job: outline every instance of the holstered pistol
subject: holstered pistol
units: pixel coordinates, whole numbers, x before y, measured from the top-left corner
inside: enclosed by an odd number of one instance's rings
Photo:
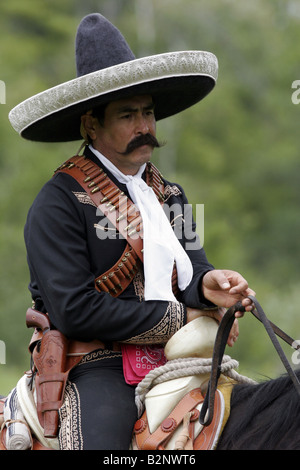
[[[64,392],[68,374],[65,367],[67,350],[68,346],[68,341],[64,335],[56,330],[49,330],[44,333],[40,344],[33,350],[33,360],[38,372],[35,379],[37,398],[37,411],[39,420],[41,425],[44,429],[44,433],[45,437],[56,437],[58,433],[59,416],[58,411],[63,403]]]

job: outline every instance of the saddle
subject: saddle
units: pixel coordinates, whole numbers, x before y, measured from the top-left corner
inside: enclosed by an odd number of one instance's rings
[[[213,450],[226,423],[228,414],[226,409],[230,402],[226,401],[226,406],[221,389],[216,390],[214,405],[214,414],[211,423],[205,427],[199,424],[200,411],[204,400],[202,393],[201,388],[194,388],[182,397],[172,411],[152,433],[147,417],[147,412],[145,411],[140,419],[136,422],[134,427],[133,450],[195,450]],[[232,385],[227,389],[231,394]]]
[[[164,371],[158,378],[157,385],[151,386],[144,399],[144,410],[134,427],[132,446],[133,450],[209,450],[214,449],[229,416],[231,392],[234,384],[233,380],[221,375],[215,394],[213,417],[211,423],[207,426],[202,425],[199,421],[201,411],[209,382],[210,374],[209,367],[208,372],[202,371],[194,372],[190,371],[191,375],[185,375],[184,367],[194,358],[199,359],[203,363],[209,363],[213,353],[214,343],[218,328],[216,321],[209,317],[204,316],[198,318],[187,324],[172,336],[165,347],[165,354],[170,364],[177,365],[181,368],[178,379],[175,374],[176,368],[169,368],[174,372],[169,379],[163,380]],[[180,366],[182,360],[183,366]]]

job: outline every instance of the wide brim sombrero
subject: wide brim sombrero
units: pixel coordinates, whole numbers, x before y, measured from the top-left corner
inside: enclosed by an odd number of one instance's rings
[[[119,30],[100,14],[90,14],[82,20],[77,31],[76,46],[77,78],[44,91],[22,102],[10,111],[9,118],[14,129],[24,138],[35,141],[52,142],[64,142],[82,139],[80,132],[80,118],[86,112],[111,101],[141,94],[148,94],[152,96],[155,104],[155,118],[160,120],[178,113],[202,100],[214,87],[217,79],[218,63],[214,54],[203,51],[183,51],[167,53],[136,59]]]

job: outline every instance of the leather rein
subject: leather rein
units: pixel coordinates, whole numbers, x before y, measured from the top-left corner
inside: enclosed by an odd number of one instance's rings
[[[213,418],[215,395],[219,378],[221,373],[221,365],[224,352],[227,342],[229,334],[235,319],[235,313],[238,311],[246,311],[239,301],[227,310],[222,319],[219,326],[214,346],[211,374],[207,392],[201,410],[199,420],[203,426],[208,426],[211,422]],[[294,349],[298,350],[300,345],[278,327],[268,320],[261,306],[255,297],[249,296],[255,307],[251,312],[258,320],[262,322],[278,354],[300,397],[300,383],[294,371],[291,367],[277,339],[276,335],[282,339]]]

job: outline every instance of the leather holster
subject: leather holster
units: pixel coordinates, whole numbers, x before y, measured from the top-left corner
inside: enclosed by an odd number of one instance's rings
[[[68,346],[68,341],[64,335],[56,330],[49,330],[44,334],[40,344],[33,350],[33,360],[38,372],[35,377],[35,381],[37,397],[37,412],[40,423],[44,430],[45,437],[57,437],[59,419],[58,412],[63,403],[64,392],[68,374],[66,367],[66,357]]]
[[[31,354],[34,365],[36,394],[37,410],[39,421],[44,430],[45,437],[52,438],[56,437],[58,433],[59,416],[58,412],[63,403],[65,387],[71,369],[77,365],[85,355],[99,348],[105,349],[105,344],[99,340],[87,342],[83,342],[67,339],[64,334],[52,328],[49,320],[48,315],[31,308],[26,311],[26,322],[28,327],[35,327],[29,346],[29,350]]]

